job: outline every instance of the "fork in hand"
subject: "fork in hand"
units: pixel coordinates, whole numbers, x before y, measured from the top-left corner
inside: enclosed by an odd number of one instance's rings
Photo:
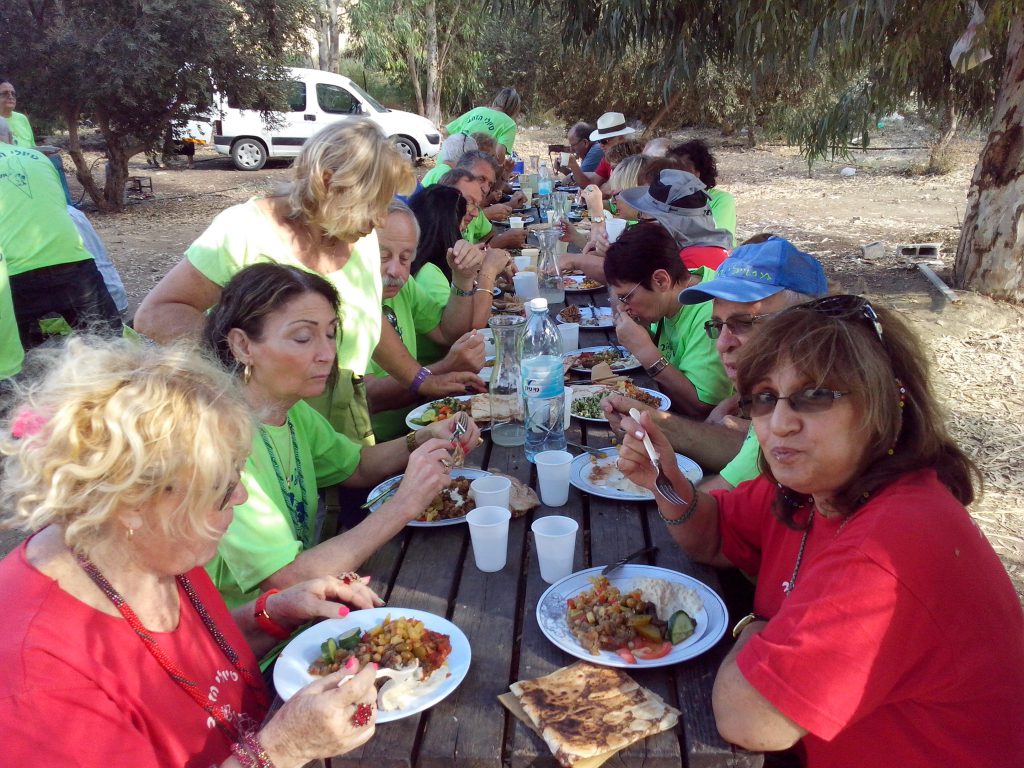
[[[468,428],[469,414],[461,410],[457,416],[450,443],[452,448],[451,462],[451,466],[456,467],[462,467],[464,463],[465,453],[460,441],[461,436],[465,434]]]
[[[676,490],[664,473],[659,456],[655,449],[649,436],[644,431],[643,443],[650,459],[657,470],[657,475],[655,483],[657,489],[666,500],[673,504],[681,506],[689,506],[691,502],[684,500]],[[630,408],[629,415],[639,424],[641,413],[635,408]]]

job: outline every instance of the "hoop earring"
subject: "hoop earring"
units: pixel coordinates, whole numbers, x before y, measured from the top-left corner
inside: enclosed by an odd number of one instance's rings
[[[249,384],[251,379],[252,371],[250,364],[245,364],[242,377],[244,384]]]
[[[133,539],[134,534],[134,530],[135,529],[130,526],[126,526],[127,536],[130,541]]]

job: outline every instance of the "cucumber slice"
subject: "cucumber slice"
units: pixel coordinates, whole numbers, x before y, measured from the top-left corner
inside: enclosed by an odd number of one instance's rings
[[[338,649],[338,641],[334,638],[329,638],[327,641],[327,653],[325,657],[331,662],[334,662],[336,658]]]
[[[361,638],[361,630],[358,628],[354,628],[338,636],[337,641],[339,647],[343,650],[351,650],[357,647]]]
[[[688,614],[681,610],[679,610],[672,614],[668,623],[668,627],[669,639],[673,645],[679,644],[694,634],[695,628],[695,622]]]

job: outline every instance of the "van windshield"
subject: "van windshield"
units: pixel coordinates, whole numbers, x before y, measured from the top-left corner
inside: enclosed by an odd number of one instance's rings
[[[379,102],[356,83],[354,81],[350,81],[350,88],[354,91],[373,107],[377,111],[384,112],[389,110]]]

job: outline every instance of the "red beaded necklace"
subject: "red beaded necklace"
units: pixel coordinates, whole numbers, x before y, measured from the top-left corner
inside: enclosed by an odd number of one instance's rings
[[[76,553],[75,557],[84,571],[120,612],[150,653],[174,682],[214,719],[219,728],[233,740],[239,738],[239,730],[228,715],[229,708],[224,705],[215,705],[183,671],[171,660],[144,626],[120,593],[116,590],[93,563],[84,554]],[[252,673],[241,664],[237,654],[213,622],[186,575],[177,575],[176,580],[188,597],[191,604],[222,652],[263,707],[267,707],[269,703],[262,684]]]

